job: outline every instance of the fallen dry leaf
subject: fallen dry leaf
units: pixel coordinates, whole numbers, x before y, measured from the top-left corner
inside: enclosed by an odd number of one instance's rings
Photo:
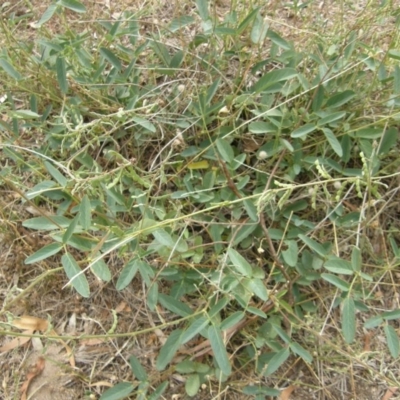
[[[39,357],[36,363],[33,367],[32,366],[27,374],[27,375],[26,379],[21,388],[21,392],[22,392],[21,396],[21,400],[26,400],[27,398],[27,392],[29,385],[33,378],[34,378],[40,374],[43,370],[45,366],[45,362],[44,358],[40,357]]]
[[[31,340],[31,337],[16,337],[9,342],[4,345],[5,346],[0,347],[0,353],[7,352],[13,349],[23,345]],[[26,334],[30,334],[29,335],[33,334],[33,330],[27,330],[22,333]]]
[[[385,394],[382,398],[382,400],[388,400],[392,398],[392,397],[398,389],[397,387],[391,387],[393,388],[388,388]]]
[[[14,320],[12,325],[20,329],[29,329],[34,331],[38,330],[43,332],[47,330],[48,328],[48,321],[44,320],[40,318],[29,316],[21,316],[21,317]]]
[[[279,400],[289,400],[291,393],[297,388],[293,385],[290,385],[290,386],[286,388],[283,390],[282,391],[279,397]]]

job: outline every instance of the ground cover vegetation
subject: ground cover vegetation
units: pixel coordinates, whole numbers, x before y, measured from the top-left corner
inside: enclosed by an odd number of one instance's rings
[[[2,398],[45,398],[42,392],[47,386],[31,389],[49,365],[67,378],[60,398],[143,399],[197,398],[202,399],[328,398],[393,399],[400,380],[396,364],[400,350],[398,334],[400,312],[397,284],[400,255],[398,131],[400,82],[399,17],[395,2],[335,2],[326,16],[324,3],[310,2],[205,1],[145,2],[141,5],[95,3],[73,0],[50,1],[37,7],[30,1],[2,5],[0,66],[1,202],[1,342],[3,379]],[[29,363],[35,370],[23,370]]]

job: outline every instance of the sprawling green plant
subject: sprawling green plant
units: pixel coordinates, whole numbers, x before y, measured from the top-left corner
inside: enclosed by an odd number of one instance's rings
[[[259,7],[242,14],[232,11],[221,22],[212,14],[206,1],[196,1],[196,14],[175,17],[166,28],[141,33],[141,16],[125,12],[116,22],[100,21],[94,26],[96,40],[91,31],[75,32],[71,28],[50,37],[45,26],[51,18],[65,18],[65,8],[83,14],[86,8],[76,0],[61,0],[51,4],[37,24],[41,38],[35,46],[16,46],[9,37],[10,47],[1,52],[0,63],[8,97],[1,106],[9,121],[0,120],[4,154],[9,164],[1,173],[2,180],[23,194],[23,198],[43,215],[23,221],[24,228],[47,232],[53,241],[25,259],[26,264],[34,264],[57,255],[72,286],[82,297],[90,297],[90,274],[122,291],[138,276],[147,289],[147,307],[153,312],[159,304],[173,315],[165,330],[169,336],[155,361],[159,372],[168,368],[186,375],[186,394],[193,397],[210,375],[225,383],[234,370],[251,364],[260,376],[270,377],[292,354],[311,364],[313,348],[304,348],[296,338],[306,329],[317,336],[321,331],[308,325],[318,308],[314,293],[321,284],[333,297],[332,307],[341,309],[343,341],[353,343],[356,333],[356,311],[369,313],[373,284],[379,272],[366,271],[363,264],[370,249],[363,227],[374,220],[373,206],[394,193],[388,190],[391,161],[396,158],[398,96],[400,89],[399,51],[390,48],[385,55],[374,54],[353,31],[327,48],[320,46],[306,52],[295,49],[293,44],[268,27]],[[140,384],[121,383],[104,393],[101,399],[116,399],[135,393],[138,399],[158,398],[167,387],[167,380],[155,389],[137,357],[131,357],[130,366]],[[399,317],[400,310],[389,310],[369,318],[364,324],[367,329],[383,324],[391,356],[399,356],[399,339],[389,320]],[[366,93],[381,92],[381,114],[373,120],[365,115]],[[243,387],[243,392],[260,399],[280,392],[264,386]],[[247,344],[240,353],[228,357],[236,333],[244,335]],[[28,109],[17,106],[16,86],[29,102]],[[400,255],[393,237],[391,267],[397,266]],[[18,176],[29,173],[34,186],[26,189]],[[106,262],[112,254],[124,265],[117,270]],[[188,358],[174,365],[175,354],[184,348]],[[203,349],[191,347],[192,338],[203,337]],[[212,362],[195,361],[200,354],[213,354]],[[187,28],[196,28],[196,35],[182,42]],[[41,138],[30,146],[24,145],[23,137]],[[345,205],[349,200],[358,206],[352,211]],[[24,69],[15,60],[23,59]]]

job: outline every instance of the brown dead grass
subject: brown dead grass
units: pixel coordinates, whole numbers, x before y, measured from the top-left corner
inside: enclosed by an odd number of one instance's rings
[[[184,399],[184,377],[170,371],[156,372],[155,359],[168,333],[156,328],[169,320],[169,316],[162,308],[151,314],[145,306],[146,297],[141,283],[138,279],[120,293],[110,284],[104,285],[92,279],[90,283],[93,293],[90,299],[82,299],[69,289],[61,289],[67,282],[64,273],[44,274],[59,267],[57,258],[50,259],[33,266],[25,266],[22,260],[49,242],[47,236],[21,228],[22,221],[30,216],[19,196],[10,187],[2,186],[0,215],[5,224],[0,244],[0,299],[4,308],[1,313],[4,323],[7,316],[5,310],[13,316],[29,315],[48,320],[60,339],[37,339],[0,355],[0,373],[1,379],[0,398],[7,400],[19,398],[19,391],[26,379],[29,369],[37,364],[39,356],[44,358],[45,368],[32,382],[28,394],[31,399],[95,399],[107,388],[121,381],[133,381],[127,359],[132,353],[138,357],[150,375],[154,387],[164,379],[169,379],[170,386],[165,395],[164,399]],[[210,381],[194,399],[247,399],[240,392],[240,388],[251,383],[283,388],[293,385],[294,390],[283,395],[292,400],[333,399],[353,399],[368,400],[400,398],[395,392],[390,398],[388,391],[391,382],[400,382],[398,366],[388,357],[384,339],[378,335],[359,342],[358,348],[340,349],[352,356],[348,358],[321,338],[314,337],[311,331],[320,331],[330,306],[333,294],[320,299],[322,320],[311,320],[312,329],[299,331],[299,335],[307,336],[301,343],[317,356],[315,365],[307,365],[294,357],[271,378],[261,378],[250,370],[236,372],[227,387],[219,387],[217,382]],[[276,1],[267,6],[266,14],[273,28],[305,49],[322,35],[325,41],[330,36],[343,35],[344,40],[348,31],[362,28],[362,21],[370,21],[374,7],[365,8],[367,2],[313,2],[300,15],[282,6],[282,2]],[[83,16],[70,13],[72,29],[90,28],[90,23],[100,18],[110,19],[127,9],[138,11],[155,26],[169,21],[175,16],[189,12],[192,7],[179,1],[165,2],[147,1],[137,2],[105,0],[93,1],[85,0],[89,13]],[[16,2],[6,10],[21,15],[31,12],[31,16],[16,27],[15,37],[34,40],[36,32],[30,25],[42,15],[49,2],[33,0]],[[377,15],[375,30],[368,30],[367,34],[387,45],[393,36],[394,20],[381,20]],[[385,308],[398,307],[397,285],[389,285],[377,287],[378,302]],[[331,313],[324,334],[334,339],[340,330],[337,313]],[[62,337],[85,335],[104,335],[109,332],[110,340],[98,339],[67,340]],[[216,14],[222,17],[229,9],[230,2],[226,0],[216,1]],[[111,257],[107,263],[116,276],[122,265],[121,260]],[[56,17],[47,27],[54,34],[61,29]],[[12,338],[1,336],[0,345],[7,345]],[[38,282],[31,290],[17,296],[34,281]],[[149,328],[155,328],[150,332],[140,335],[131,334]],[[65,346],[72,349],[73,358],[72,365]],[[117,323],[113,331],[114,317],[111,310],[116,310]],[[243,344],[234,340],[233,344],[239,346]],[[358,337],[364,337],[361,329]]]

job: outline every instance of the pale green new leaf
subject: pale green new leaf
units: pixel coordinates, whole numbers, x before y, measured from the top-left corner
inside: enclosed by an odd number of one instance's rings
[[[62,248],[62,244],[57,243],[53,243],[43,247],[30,256],[25,259],[25,264],[32,264],[38,262],[51,256],[58,253]]]
[[[254,278],[250,279],[246,286],[250,289],[249,290],[262,300],[267,301],[269,297],[268,294],[267,290],[262,280],[257,278]]]
[[[354,246],[352,250],[351,259],[351,264],[353,271],[357,272],[361,270],[362,260],[361,255],[361,251],[359,247]]]
[[[351,344],[354,340],[356,331],[356,323],[355,306],[353,298],[347,296],[342,303],[342,329],[343,335],[347,343]]]
[[[153,232],[152,233],[152,234],[157,241],[160,244],[169,248],[173,248],[174,247],[176,242],[173,239],[171,235],[164,230],[163,229],[159,229]]]
[[[72,285],[81,296],[88,298],[90,295],[90,291],[88,282],[85,275],[82,272],[80,268],[74,258],[69,252],[63,255],[61,260],[66,274],[70,281]]]
[[[168,339],[162,347],[157,358],[156,363],[156,368],[160,371],[164,370],[174,357],[177,351],[182,344],[182,335],[183,331],[180,329],[170,332]]]
[[[229,376],[231,373],[231,367],[227,352],[226,353],[225,345],[222,338],[222,333],[216,326],[212,325],[208,329],[208,336],[212,350],[213,350],[214,358],[218,366],[222,372],[225,376]]]

